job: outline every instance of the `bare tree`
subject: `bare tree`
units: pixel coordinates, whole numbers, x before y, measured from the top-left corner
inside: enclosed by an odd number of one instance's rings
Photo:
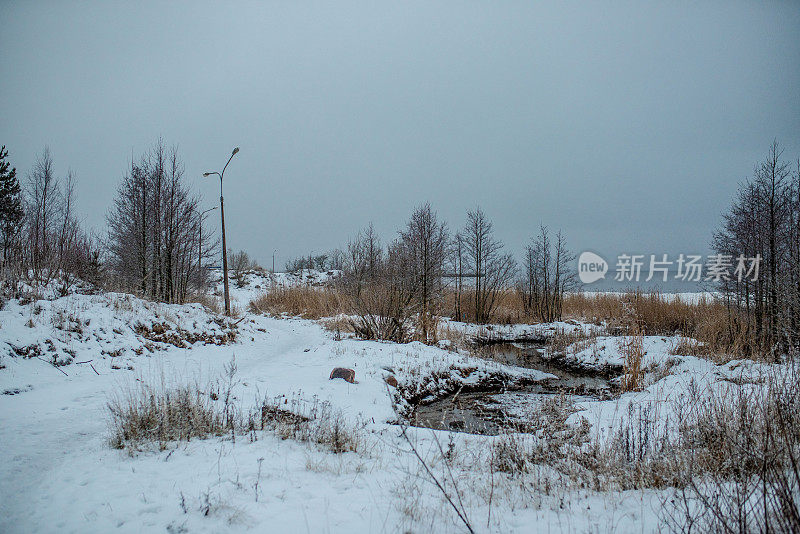
[[[71,282],[70,276],[80,270],[79,266],[85,259],[78,250],[80,247],[88,244],[81,232],[80,224],[74,213],[74,201],[75,179],[71,169],[67,175],[61,193],[59,205],[59,230],[56,238],[57,256],[56,262],[57,269],[61,274],[64,292]]]
[[[503,243],[494,238],[492,224],[481,209],[477,207],[475,211],[468,212],[468,220],[462,232],[464,239],[468,264],[475,278],[474,301],[474,319],[476,323],[484,323],[488,322],[496,306],[498,295],[510,286],[516,273],[516,263],[512,255],[503,252]]]
[[[773,142],[764,161],[756,166],[753,177],[740,185],[736,200],[724,216],[722,228],[714,234],[713,245],[717,253],[730,257],[734,266],[739,267],[739,258],[760,258],[758,276],[733,276],[720,280],[720,290],[724,293],[729,312],[728,340],[732,343],[743,337],[751,342],[739,347],[744,350],[773,353],[800,348],[800,338],[797,327],[800,315],[800,274],[797,261],[800,257],[800,177],[794,178],[788,163],[782,160],[783,151],[777,142]]]
[[[576,257],[567,250],[564,238],[560,230],[556,235],[554,244],[546,227],[541,225],[539,234],[525,250],[525,277],[518,282],[518,290],[525,312],[543,322],[552,322],[561,318],[563,301],[565,293],[578,287],[577,272],[569,267]]]
[[[344,275],[342,279],[350,292],[354,292],[354,296],[358,297],[364,284],[376,281],[384,261],[382,246],[371,222],[366,229],[359,232],[357,236],[348,243],[347,250],[343,263]]]
[[[129,289],[135,289],[144,295],[147,291],[150,274],[149,251],[149,240],[152,224],[150,214],[149,178],[147,174],[147,163],[144,159],[139,165],[132,161],[130,169],[120,184],[112,207],[107,217],[109,232],[109,251],[111,266],[120,282]]]
[[[454,281],[453,286],[453,319],[459,322],[463,320],[462,300],[465,260],[465,244],[464,239],[461,233],[457,231],[451,243],[449,256],[450,262],[451,275]]]
[[[20,247],[20,268],[35,283],[47,284],[58,277],[62,283],[61,291],[65,293],[76,276],[88,282],[99,283],[100,263],[98,239],[83,230],[74,210],[75,186],[76,180],[71,170],[63,180],[55,174],[53,161],[49,149],[45,148],[28,175],[24,190],[25,217],[22,232],[23,237]]]
[[[149,297],[169,302],[182,302],[186,297],[192,283],[199,289],[204,279],[200,272],[197,249],[210,257],[213,250],[211,235],[200,233],[201,217],[198,198],[190,191],[183,177],[183,166],[174,148],[167,152],[160,140],[151,152],[137,164],[132,163],[131,168],[120,184],[113,206],[107,217],[109,228],[109,253],[111,266],[118,282]]]
[[[53,276],[52,269],[47,268],[53,266],[52,257],[54,245],[53,240],[57,226],[56,220],[59,210],[59,184],[54,172],[52,159],[49,148],[45,148],[42,154],[36,161],[33,169],[28,175],[28,182],[26,192],[26,211],[28,215],[27,227],[28,231],[29,261],[34,279],[38,280],[46,272],[48,278]]]
[[[436,331],[431,331],[434,323],[434,316],[438,311],[437,307],[443,291],[444,264],[447,256],[448,234],[446,224],[440,221],[428,202],[414,210],[405,230],[399,235],[409,272],[405,276],[409,278],[408,283],[413,295],[415,310],[419,315],[420,334],[422,342],[429,342],[431,334],[435,337]]]

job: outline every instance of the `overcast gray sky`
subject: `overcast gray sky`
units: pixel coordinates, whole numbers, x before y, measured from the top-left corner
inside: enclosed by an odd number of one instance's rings
[[[711,233],[740,182],[777,137],[793,160],[800,155],[800,4],[796,2],[343,2],[182,3],[0,1],[0,144],[7,145],[12,163],[23,177],[47,144],[61,175],[71,168],[77,176],[79,209],[87,225],[103,230],[105,213],[132,156],[146,151],[159,137],[179,147],[189,177],[209,208],[217,203],[217,184],[203,181],[201,172],[221,168],[234,145],[242,148],[226,173],[225,194],[229,244],[250,251],[266,265],[275,248],[281,266],[287,257],[337,247],[371,220],[387,239],[404,223],[414,206],[429,200],[453,229],[463,224],[466,210],[480,204],[494,222],[498,236],[517,254],[540,223],[564,230],[572,249],[614,254],[624,251],[652,253],[706,252]]]

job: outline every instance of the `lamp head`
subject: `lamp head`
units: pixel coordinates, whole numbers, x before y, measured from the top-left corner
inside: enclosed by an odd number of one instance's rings
[[[240,147],[235,147],[232,152],[232,156],[236,154],[237,152],[238,154],[239,148]]]

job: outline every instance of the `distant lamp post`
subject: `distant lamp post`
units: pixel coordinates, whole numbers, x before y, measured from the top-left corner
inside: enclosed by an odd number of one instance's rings
[[[198,268],[198,273],[201,278],[201,286],[202,284],[202,249],[203,245],[202,236],[202,227],[205,214],[218,208],[213,206],[212,208],[205,210],[200,214],[199,229],[199,245]]]
[[[275,257],[277,250],[276,252],[276,248],[273,252],[272,257],[272,272],[274,275],[275,271]]]
[[[229,159],[221,172],[207,172],[203,174],[204,178],[213,175],[218,175],[220,180],[220,202],[221,222],[222,244],[223,272],[224,290],[225,310],[225,314],[229,316],[230,312],[229,280],[228,276],[227,257],[225,226],[223,191],[222,186],[224,173],[233,156],[237,154],[240,148],[236,147],[233,150]]]

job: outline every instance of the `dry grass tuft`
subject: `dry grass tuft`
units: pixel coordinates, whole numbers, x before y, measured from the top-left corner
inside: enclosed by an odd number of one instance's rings
[[[160,450],[166,449],[168,443],[178,441],[188,441],[194,438],[204,438],[215,435],[222,435],[225,431],[225,417],[209,397],[203,394],[196,385],[186,385],[168,388],[164,387],[152,387],[140,381],[138,388],[128,391],[124,396],[115,398],[107,404],[111,417],[112,435],[110,441],[113,448],[123,448],[128,447],[134,450],[147,443],[155,443]]]
[[[711,351],[707,345],[695,339],[684,337],[680,337],[673,345],[670,350],[670,355],[675,355],[705,357],[712,355]]]
[[[345,334],[353,334],[355,331],[352,324],[352,319],[348,316],[342,314],[329,318],[323,318],[319,322],[324,329],[334,333],[336,340],[341,340],[344,333]]]
[[[564,303],[564,317],[596,323],[603,322],[611,328],[631,329],[637,327],[646,335],[671,335],[678,333],[694,335],[706,321],[708,317],[727,317],[727,308],[720,302],[702,297],[695,303],[687,302],[678,297],[668,297],[659,293],[646,294],[634,291],[620,294],[599,294],[589,295],[581,293],[567,294]]]
[[[642,360],[645,354],[643,343],[643,337],[640,330],[632,335],[621,338],[620,343],[620,349],[625,359],[621,381],[622,392],[639,391],[642,387],[642,380],[644,375],[642,371]]]
[[[188,303],[198,303],[202,305],[211,312],[218,315],[222,313],[223,311],[221,300],[217,297],[204,293],[195,293],[190,295],[189,295],[186,301]]]
[[[290,287],[279,287],[271,289],[250,302],[249,307],[252,313],[262,313],[277,316],[285,314],[310,319],[319,319],[325,317],[332,317],[346,312],[345,300],[334,289],[326,287],[298,286]]]
[[[703,297],[694,302],[688,302],[676,296],[653,293],[630,292],[617,294],[597,294],[569,293],[565,295],[563,305],[563,320],[572,319],[603,326],[610,335],[680,335],[701,341],[692,353],[724,361],[736,357],[752,357],[759,354],[746,328],[743,318],[733,316],[723,302],[716,299]],[[342,317],[354,315],[352,301],[334,287],[295,286],[291,287],[274,287],[249,303],[250,311],[278,316],[285,315],[314,319],[338,317],[331,325],[333,331],[350,332],[354,328]],[[509,289],[500,293],[490,322],[498,324],[528,324],[538,322],[525,313],[522,301],[516,291]],[[469,291],[462,292],[458,306],[454,292],[447,290],[436,307],[444,314],[458,319],[457,308],[462,321],[470,321],[474,314],[474,295]],[[568,343],[568,336],[562,336],[553,343]],[[452,339],[448,332],[440,332],[441,339]],[[414,328],[408,328],[408,337],[414,338]],[[382,337],[372,332],[371,337]]]
[[[579,411],[572,396],[563,394],[547,397],[530,413],[529,422],[519,428],[521,433],[504,433],[492,444],[490,469],[514,476],[519,476],[532,471],[535,465],[553,465],[564,461],[571,447],[579,447],[589,440],[589,424],[583,417],[578,424],[567,424],[569,417]]]
[[[491,314],[489,322],[496,324],[527,324],[539,322],[527,316],[524,310],[521,299],[515,290],[509,289],[499,292],[496,298],[496,304]],[[459,300],[456,296],[456,292],[451,289],[446,289],[442,297],[441,308],[454,319],[469,323],[475,319],[475,292],[468,289],[462,290]],[[460,312],[460,316],[456,311]]]
[[[565,354],[569,348],[574,352],[579,352],[590,346],[596,340],[597,334],[595,331],[588,333],[582,330],[566,331],[563,329],[557,329],[548,339],[548,350],[554,354]]]
[[[695,302],[687,302],[678,297],[667,296],[658,293],[648,294],[630,292],[621,294],[568,294],[564,302],[564,317],[605,325],[607,330],[614,335],[628,334],[655,335],[680,335],[700,341],[693,347],[684,346],[683,349],[693,349],[689,354],[712,357],[720,363],[738,357],[750,357],[760,354],[745,327],[746,321],[732,313],[721,300],[703,297]]]
[[[131,453],[154,446],[161,450],[168,448],[172,443],[225,435],[229,435],[235,440],[237,436],[248,436],[251,441],[257,441],[259,431],[272,430],[282,438],[317,444],[334,453],[357,452],[364,443],[362,422],[350,423],[328,403],[315,399],[309,403],[296,396],[290,400],[282,396],[273,399],[265,398],[247,411],[234,402],[233,390],[237,385],[235,360],[225,367],[225,378],[201,388],[198,384],[168,386],[162,376],[159,386],[151,386],[140,380],[136,387],[113,399],[108,404],[111,432],[110,443],[113,448],[128,449]]]
[[[362,433],[363,423],[359,422],[352,424],[347,421],[341,412],[335,411],[328,402],[322,402],[315,398],[312,402],[305,402],[297,396],[290,400],[281,396],[271,400],[265,399],[247,416],[247,431],[270,429],[276,432],[281,438],[317,444],[323,446],[333,453],[358,452],[365,442]]]

